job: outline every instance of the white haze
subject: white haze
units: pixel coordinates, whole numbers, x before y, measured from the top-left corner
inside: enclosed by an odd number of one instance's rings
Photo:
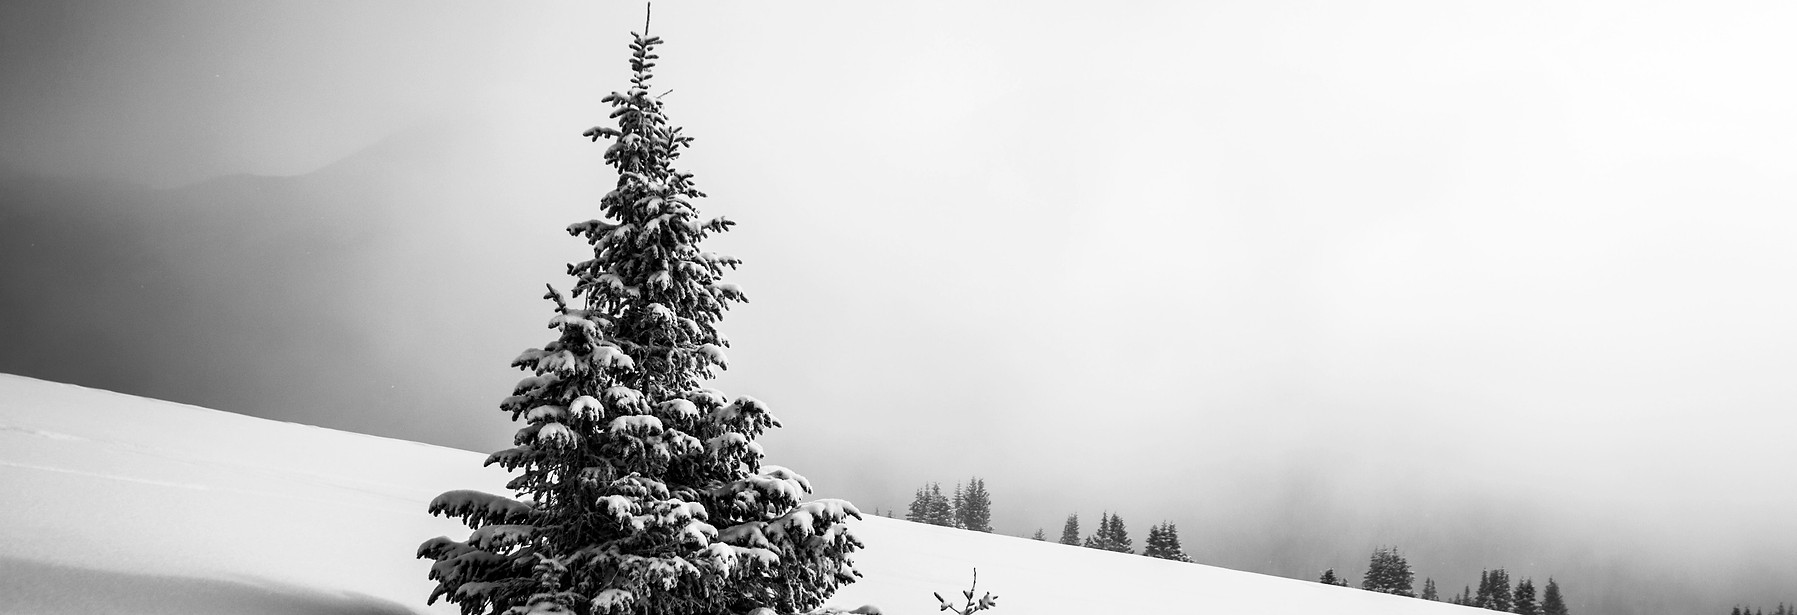
[[[659,5],[652,30],[668,39],[657,75],[674,119],[700,140],[682,163],[713,196],[702,207],[744,223],[718,245],[748,262],[735,278],[754,300],[727,318],[733,368],[718,386],[768,400],[790,427],[767,439],[772,455],[865,507],[901,507],[918,484],[983,475],[994,492],[1001,532],[1055,531],[1067,513],[1121,512],[1137,531],[1164,518],[1180,523],[1200,561],[1308,578],[1325,566],[1360,569],[1374,545],[1397,544],[1445,589],[1471,583],[1485,566],[1567,581],[1579,613],[1791,600],[1775,590],[1797,586],[1793,400],[1797,398],[1797,294],[1795,90],[1783,59],[1797,56],[1794,7],[1777,3],[1418,3],[904,4]],[[625,32],[641,27],[640,6],[441,4],[437,3],[258,5],[220,3],[12,4],[5,11],[4,171],[177,185],[229,173],[304,175],[395,135],[448,131],[471,172],[432,177],[429,163],[390,159],[393,195],[432,183],[450,238],[394,235],[389,250],[459,252],[468,301],[431,306],[432,318],[481,313],[460,361],[492,366],[485,372],[434,374],[444,387],[480,392],[462,406],[344,410],[318,423],[487,451],[510,439],[491,404],[508,388],[510,353],[543,342],[541,290],[582,247],[556,229],[595,214],[607,181],[597,147],[574,136],[606,118],[601,95],[625,87]],[[400,348],[441,333],[397,325],[365,339],[366,350],[417,367]],[[436,289],[399,277],[390,322]]]

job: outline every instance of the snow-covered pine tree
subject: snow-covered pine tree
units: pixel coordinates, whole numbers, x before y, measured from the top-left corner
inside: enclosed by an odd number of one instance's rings
[[[1079,521],[1077,513],[1073,513],[1068,516],[1063,528],[1063,531],[1059,540],[1060,544],[1069,545],[1079,545],[1081,542],[1081,533]]]
[[[1329,585],[1346,587],[1348,585],[1345,579],[1341,577],[1331,568],[1325,570],[1319,578],[1319,583]]]
[[[799,501],[812,487],[791,470],[763,464],[757,436],[779,424],[762,402],[746,396],[731,400],[701,384],[727,363],[717,325],[729,303],[744,300],[741,289],[720,280],[739,260],[698,249],[700,240],[731,227],[728,219],[702,220],[693,202],[704,195],[672,163],[692,139],[670,124],[649,86],[658,38],[643,33],[631,42],[631,88],[605,97],[617,127],[593,127],[584,136],[613,140],[604,158],[618,173],[616,188],[600,201],[605,218],[572,224],[569,233],[587,239],[595,256],[567,268],[577,280],[571,299],[550,288],[556,340],[518,355],[512,365],[530,372],[500,406],[527,424],[516,433],[515,447],[495,453],[486,462],[519,473],[508,485],[518,498],[471,491],[446,492],[430,502],[431,513],[461,519],[474,530],[466,541],[440,537],[422,543],[417,555],[435,560],[429,576],[439,584],[428,600],[448,599],[467,613],[573,613],[581,615],[710,615],[764,608],[793,613],[817,608],[841,584],[857,579],[850,555],[863,545],[847,530],[845,519],[862,515],[844,500]]]
[[[1368,569],[1362,583],[1362,589],[1383,593],[1414,597],[1413,587],[1414,575],[1407,562],[1395,548],[1378,547],[1371,556]]]
[[[1421,599],[1433,601],[1439,601],[1439,595],[1436,585],[1431,578],[1426,578],[1423,590],[1420,595]]]
[[[958,526],[969,530],[992,533],[991,518],[991,498],[982,478],[974,477],[967,483],[955,508]]]
[[[1539,605],[1536,600],[1536,590],[1531,579],[1525,578],[1518,583],[1513,594],[1513,606],[1511,612],[1521,615],[1541,615]]]
[[[1541,606],[1542,615],[1569,615],[1561,590],[1554,579],[1550,578],[1544,590]]]

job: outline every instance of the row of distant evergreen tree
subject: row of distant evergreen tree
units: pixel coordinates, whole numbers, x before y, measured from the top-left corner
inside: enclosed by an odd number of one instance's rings
[[[1522,615],[1569,615],[1563,596],[1557,583],[1550,577],[1544,592],[1538,602],[1536,588],[1531,579],[1523,579],[1512,589],[1507,571],[1500,569],[1482,571],[1477,594],[1467,585],[1460,595],[1450,597],[1445,601],[1454,604]],[[1414,574],[1407,562],[1395,547],[1378,547],[1371,556],[1368,571],[1361,584],[1363,590],[1411,597],[1420,597],[1413,590]],[[1329,568],[1319,578],[1320,583],[1348,587],[1348,581]],[[1420,598],[1427,600],[1441,600],[1433,580],[1426,577]],[[1775,615],[1797,615],[1797,609],[1784,610],[1783,604]]]
[[[964,484],[957,484],[951,497],[943,493],[939,483],[933,482],[917,489],[905,518],[909,521],[992,533],[991,518],[991,497],[982,478],[974,477]]]
[[[917,489],[904,518],[909,521],[991,533],[991,496],[982,479],[976,476],[965,483],[957,484],[951,494],[945,494],[939,483],[932,482]],[[1134,546],[1121,516],[1106,511],[1102,516],[1098,529],[1090,536],[1082,536],[1077,512],[1068,516],[1059,543],[1125,553],[1134,553]],[[1176,526],[1169,521],[1150,528],[1142,554],[1151,557],[1187,562],[1193,561],[1183,550]],[[1039,527],[1031,538],[1046,541],[1046,534]],[[882,514],[877,508],[874,514]]]
[[[1748,607],[1744,607],[1737,605],[1731,611],[1730,615],[1767,615],[1763,608],[1755,609]],[[1772,615],[1797,615],[1797,603],[1789,606],[1781,602],[1778,605]]]
[[[1531,578],[1524,578],[1512,588],[1507,570],[1501,568],[1481,572],[1481,580],[1476,594],[1469,586],[1464,587],[1461,595],[1448,598],[1450,603],[1524,615],[1566,615],[1568,611],[1558,583],[1550,577],[1541,596],[1537,600],[1537,589]]]
[[[1078,514],[1070,514],[1066,521],[1059,543],[1125,553],[1134,553],[1133,542],[1120,515],[1107,512],[1102,514],[1099,526],[1093,534],[1082,539]],[[1164,522],[1150,528],[1142,555],[1163,559],[1186,562],[1194,561],[1184,552],[1176,527],[1172,522]],[[1042,529],[1038,529],[1032,538],[1046,541],[1046,535]]]

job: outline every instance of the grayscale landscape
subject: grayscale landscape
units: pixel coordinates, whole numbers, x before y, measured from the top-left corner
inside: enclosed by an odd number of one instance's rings
[[[703,245],[743,262],[722,277],[747,295],[718,321],[729,361],[706,386],[763,402],[783,425],[758,438],[767,461],[807,477],[814,499],[854,503],[862,580],[842,586],[828,607],[932,614],[976,569],[1005,612],[1443,613],[1490,570],[1560,588],[1574,615],[1779,613],[1797,603],[1797,241],[1797,89],[1787,77],[1797,5],[1742,2],[1488,4],[1391,2],[655,4],[655,99],[694,142],[676,161],[698,187],[700,220],[726,215],[736,225]],[[470,529],[427,510],[446,489],[505,491],[505,473],[481,460],[518,443],[505,401],[521,381],[512,359],[555,338],[544,284],[569,292],[568,266],[596,256],[567,226],[594,218],[621,180],[587,128],[615,124],[606,95],[631,88],[630,44],[645,22],[642,3],[154,2],[12,2],[0,7],[0,521],[0,595],[0,612],[213,612],[248,603],[270,613],[456,613],[432,593],[418,542]],[[1110,515],[1126,520],[1138,554],[1151,527],[1175,526],[1191,565],[1054,544],[1075,513],[1088,534]],[[989,533],[904,521],[922,486],[950,491],[978,477],[990,492]],[[1391,547],[1439,602],[1360,591],[1373,552]],[[1347,590],[1316,583],[1326,570],[1346,577]]]

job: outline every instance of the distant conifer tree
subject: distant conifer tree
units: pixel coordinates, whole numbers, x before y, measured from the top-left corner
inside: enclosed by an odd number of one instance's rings
[[[1531,579],[1525,578],[1518,583],[1514,591],[1512,612],[1521,615],[1541,615],[1540,607],[1536,599],[1537,593]]]
[[[1543,593],[1543,598],[1541,602],[1541,615],[1569,615],[1568,610],[1563,598],[1562,591],[1554,579],[1550,577]]]
[[[1088,548],[1105,549],[1106,544],[1105,541],[1108,537],[1111,517],[1109,511],[1103,511],[1101,515],[1100,523],[1092,534],[1084,539],[1081,545]]]
[[[1497,611],[1510,612],[1514,606],[1513,597],[1508,574],[1505,569],[1500,568],[1490,571],[1489,578],[1490,589],[1486,608]]]
[[[1076,546],[1081,544],[1081,533],[1079,519],[1077,513],[1073,513],[1068,516],[1064,524],[1063,531],[1059,540],[1060,544]]]
[[[922,487],[918,488],[914,494],[914,498],[909,505],[906,520],[918,523],[929,523],[932,506],[932,500],[930,494],[930,485],[926,484]]]
[[[1433,601],[1439,601],[1439,597],[1436,585],[1431,578],[1425,578],[1424,588],[1420,596],[1423,599]]]
[[[953,527],[956,525],[954,508],[950,500],[942,491],[939,484],[931,483],[929,492],[928,515],[927,522],[934,525]]]
[[[970,530],[984,532],[992,532],[991,519],[991,497],[982,478],[974,477],[969,480],[954,506],[958,526]]]
[[[1133,553],[1133,541],[1129,537],[1124,523],[1120,516],[1105,512],[1101,518],[1100,526],[1094,534],[1083,543],[1086,547],[1125,553]]]
[[[525,425],[514,436],[514,447],[494,453],[485,462],[519,474],[508,484],[516,498],[465,490],[443,493],[429,504],[431,514],[460,519],[474,530],[465,541],[439,537],[421,544],[417,556],[434,560],[428,577],[438,584],[428,600],[447,599],[466,613],[571,613],[579,615],[707,615],[767,608],[790,613],[816,609],[841,584],[857,579],[849,557],[862,544],[842,524],[860,512],[843,500],[799,501],[812,487],[794,471],[760,464],[764,453],[754,439],[779,424],[762,402],[749,397],[728,398],[703,384],[726,364],[724,336],[715,327],[730,303],[745,300],[740,288],[721,279],[739,260],[699,249],[700,241],[733,225],[727,218],[700,219],[694,202],[703,195],[673,163],[692,140],[670,123],[649,85],[660,39],[643,32],[631,42],[632,85],[627,92],[606,95],[616,127],[594,127],[584,135],[613,140],[603,159],[617,171],[617,186],[599,202],[604,218],[577,223],[566,229],[590,244],[594,256],[567,269],[577,280],[571,298],[551,288],[556,339],[518,355],[511,365],[533,374],[518,383],[500,407]]]
[[[1338,575],[1332,568],[1325,570],[1319,578],[1319,582],[1326,585],[1346,587],[1348,584],[1346,580]]]
[[[1481,576],[1477,592],[1474,596],[1472,606],[1489,609],[1491,608],[1492,594],[1490,574],[1490,570],[1485,570],[1481,572]]]
[[[1399,553],[1395,547],[1390,548],[1380,547],[1375,550],[1370,559],[1369,566],[1361,586],[1365,590],[1411,597],[1416,596],[1412,590],[1414,575],[1407,562]]]
[[[1133,553],[1133,540],[1129,537],[1124,521],[1119,514],[1112,514],[1112,529],[1110,537],[1111,550],[1123,553]]]
[[[953,527],[965,527],[962,521],[965,507],[965,487],[962,483],[957,483],[954,489],[951,500],[950,508]]]
[[[914,522],[946,526],[952,526],[956,524],[954,507],[948,498],[942,491],[939,483],[932,482],[924,485],[915,492],[913,500],[909,506],[906,520]]]
[[[1179,539],[1176,526],[1170,522],[1164,521],[1160,524],[1152,527],[1144,544],[1143,555],[1163,559],[1185,562],[1192,562],[1191,558],[1185,553]]]
[[[1038,528],[1032,536],[1032,539],[1040,541],[1046,541],[1046,535],[1044,529]]]

